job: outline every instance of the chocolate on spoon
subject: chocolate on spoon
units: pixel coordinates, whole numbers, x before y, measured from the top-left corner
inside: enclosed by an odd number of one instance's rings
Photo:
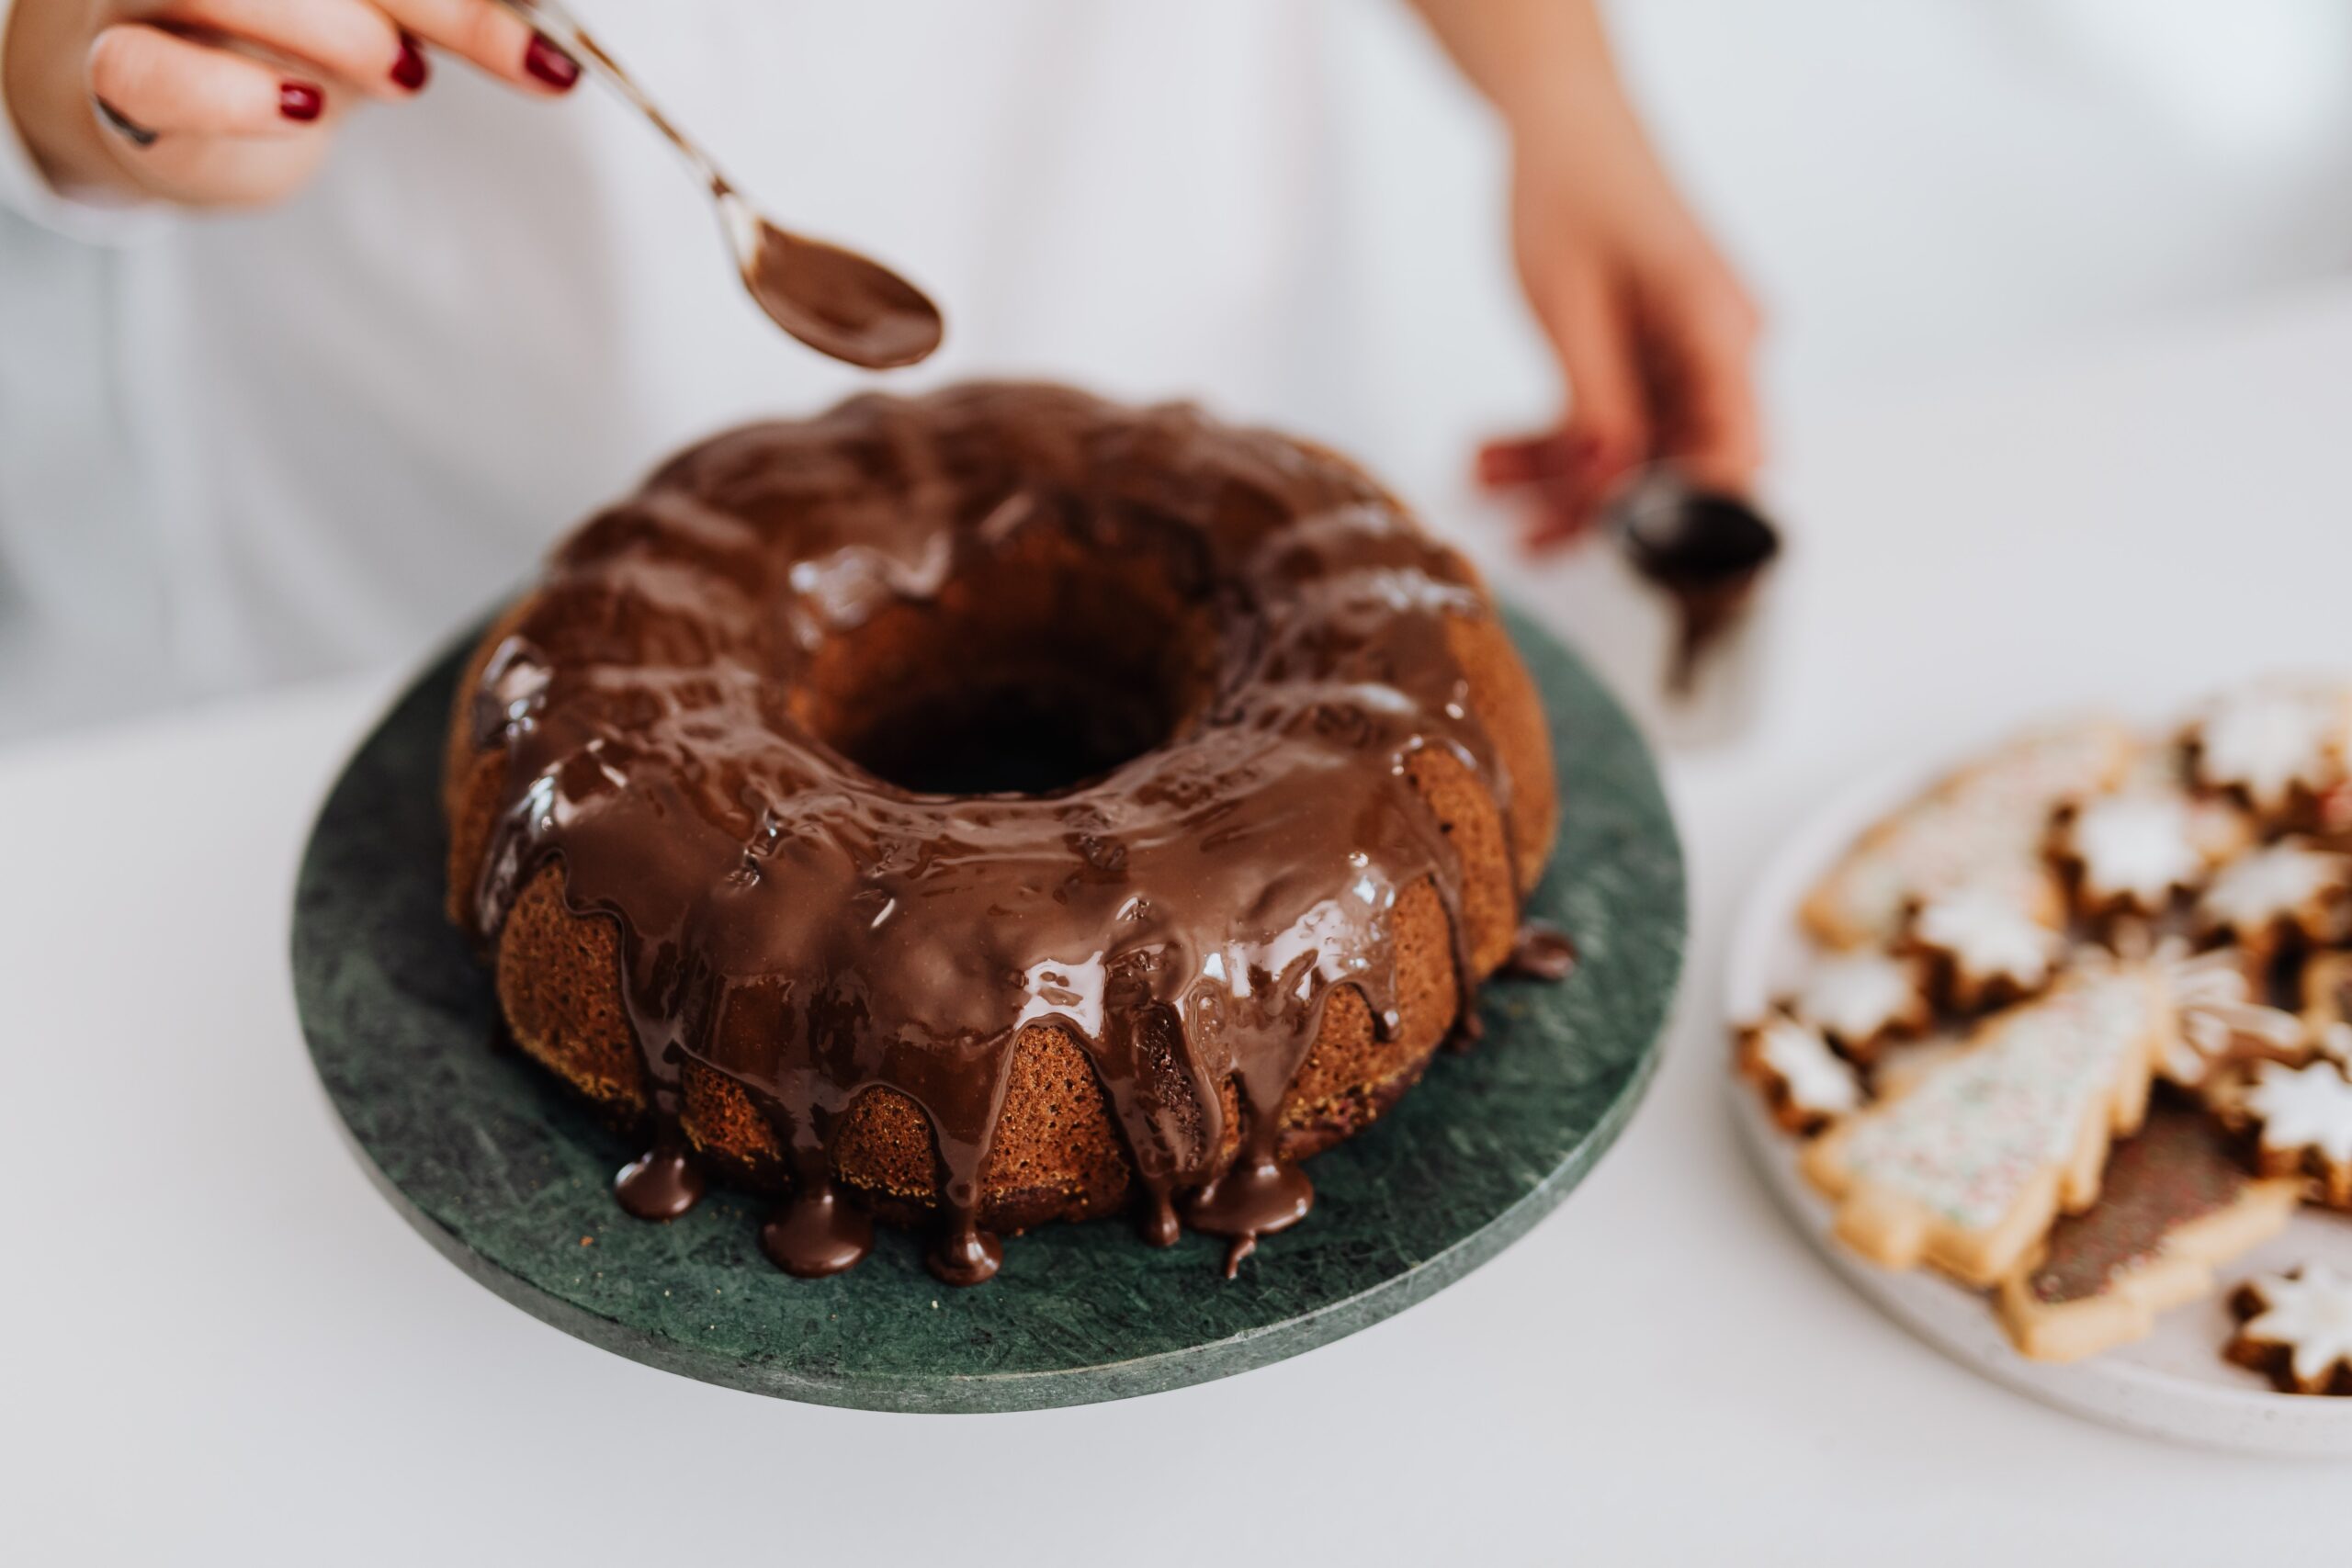
[[[718,168],[710,156],[640,89],[632,77],[582,28],[560,0],[503,0],[536,29],[585,65],[634,107],[682,153],[709,188],[747,290],[770,318],[792,336],[820,353],[863,368],[886,369],[915,364],[937,350],[945,332],[941,311],[920,289],[886,266],[854,251],[787,231],[756,211]]]

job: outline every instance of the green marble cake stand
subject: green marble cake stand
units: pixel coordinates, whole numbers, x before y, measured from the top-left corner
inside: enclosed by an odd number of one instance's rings
[[[493,1050],[494,996],[486,974],[442,916],[444,832],[437,804],[438,755],[462,649],[445,657],[407,693],[352,760],[321,813],[300,874],[291,949],[295,995],[315,1066],[364,1167],[396,1207],[435,1247],[497,1294],[560,1328],[638,1361],[712,1382],[810,1403],[902,1411],[993,1412],[1114,1400],[1243,1372],[1334,1340],[1428,1297],[1516,1240],[1584,1178],[1625,1123],[1650,1075],[1683,951],[1683,883],[1679,844],[1650,761],[1631,723],[1574,657],[1521,616],[1511,628],[1544,694],[1560,765],[1561,843],[1531,911],[1572,933],[1583,963],[1565,984],[1496,982],[1484,990],[1485,1040],[1468,1055],[1442,1055],[1380,1124],[1312,1162],[1317,1201],[1305,1223],[1263,1243],[1230,1282],[1220,1275],[1223,1242],[1197,1235],[1156,1250],[1121,1221],[1048,1226],[1010,1243],[992,1282],[959,1292],[928,1276],[910,1235],[885,1231],[865,1264],[831,1280],[794,1280],[759,1252],[757,1201],[718,1190],[685,1218],[666,1225],[628,1219],[609,1196],[609,1177],[639,1150],[592,1118],[523,1058]]]

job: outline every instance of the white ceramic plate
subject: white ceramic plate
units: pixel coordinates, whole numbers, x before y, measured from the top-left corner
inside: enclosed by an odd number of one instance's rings
[[[2214,1298],[2165,1314],[2149,1338],[2071,1365],[2030,1362],[2012,1349],[1986,1298],[1925,1270],[1899,1272],[1881,1269],[1850,1253],[1831,1235],[1832,1210],[1797,1171],[1797,1142],[1773,1125],[1749,1084],[1727,1073],[1739,1125],[1760,1171],[1794,1225],[1849,1281],[1905,1327],[1969,1367],[2033,1398],[2108,1425],[2186,1442],[2294,1457],[2352,1457],[2352,1399],[2278,1394],[2263,1378],[2225,1362],[2220,1352],[2233,1325],[2224,1301],[2231,1287],[2250,1275],[2319,1260],[2352,1273],[2352,1220],[2305,1207],[2279,1236],[2217,1270],[2224,1287]],[[1808,950],[1795,916],[1804,895],[1860,831],[1967,759],[1966,751],[1887,770],[1834,798],[1791,837],[1751,891],[1733,933],[1725,993],[1726,1022],[1751,1021],[1800,975]]]

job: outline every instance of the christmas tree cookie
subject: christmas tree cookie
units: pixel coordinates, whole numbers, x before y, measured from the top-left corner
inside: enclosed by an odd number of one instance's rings
[[[2171,991],[2163,965],[2143,964],[2081,970],[2045,997],[1996,1015],[1981,1025],[1967,1047],[1925,1073],[1904,1093],[1835,1125],[1804,1152],[1803,1171],[1837,1205],[1836,1234],[1858,1253],[1888,1268],[1906,1269],[1925,1262],[1973,1287],[1990,1288],[2016,1270],[2061,1211],[2080,1211],[2096,1199],[2110,1140],[2140,1125],[2157,1062],[2175,1034]]]

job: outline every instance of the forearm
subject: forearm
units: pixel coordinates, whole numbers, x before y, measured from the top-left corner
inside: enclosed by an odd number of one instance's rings
[[[1459,70],[1515,130],[1575,126],[1589,130],[1638,131],[1638,122],[1622,90],[1601,19],[1593,0],[1409,0]]]
[[[1736,491],[1750,480],[1761,450],[1748,365],[1757,329],[1756,310],[1661,167],[1616,72],[1596,0],[1411,0],[1440,44],[1496,109],[1509,136],[1512,252],[1529,303],[1553,345],[1571,395],[1566,423],[1557,433],[1491,452],[1487,471],[1498,483],[1541,479],[1545,515],[1530,541],[1559,543],[1582,533],[1629,468],[1647,458],[1671,457],[1700,482]]]

